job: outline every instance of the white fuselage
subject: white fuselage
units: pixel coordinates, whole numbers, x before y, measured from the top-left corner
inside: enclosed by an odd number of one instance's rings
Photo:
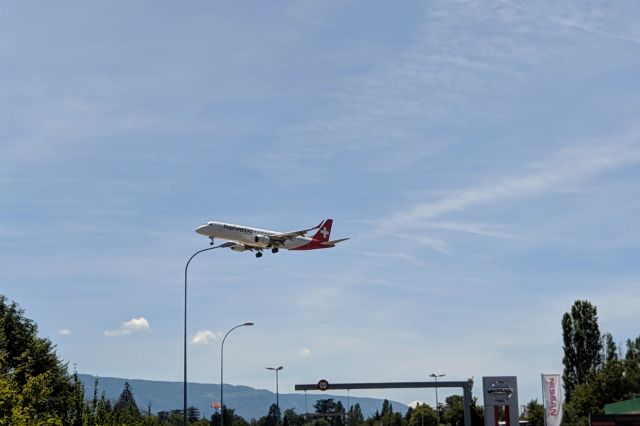
[[[244,244],[248,244],[253,246],[258,245],[265,248],[272,247],[284,248],[289,250],[298,248],[307,245],[312,241],[311,238],[303,237],[298,236],[287,240],[282,243],[270,243],[260,241],[260,237],[267,237],[279,234],[278,232],[228,223],[216,222],[209,222],[196,229],[196,232],[211,238],[218,238]],[[258,241],[255,240],[258,236]]]

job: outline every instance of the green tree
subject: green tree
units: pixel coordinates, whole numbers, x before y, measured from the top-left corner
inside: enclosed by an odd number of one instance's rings
[[[572,399],[565,406],[566,423],[587,425],[589,414],[603,414],[604,405],[610,403],[629,399],[640,393],[640,363],[636,360],[625,360],[610,361],[600,371],[592,371],[585,381],[575,387]]]
[[[604,364],[605,364],[611,361],[618,360],[619,358],[618,349],[613,337],[610,333],[603,333],[602,353],[601,357]]]
[[[106,425],[111,424],[112,411],[112,407],[111,402],[107,399],[104,391],[102,391],[101,398],[97,401],[96,410],[96,425]]]
[[[392,404],[385,398],[382,405],[382,410],[378,416],[380,420],[375,424],[381,424],[381,426],[402,426],[404,422],[403,416],[399,413],[394,413]]]
[[[419,404],[412,410],[411,417],[409,420],[408,426],[437,426],[438,422],[437,412],[429,406],[425,404]]]
[[[70,405],[71,396],[75,394],[77,383],[72,383],[65,365],[56,355],[54,346],[49,340],[37,337],[37,324],[24,316],[24,311],[14,302],[9,302],[5,295],[0,295],[0,376],[3,380],[0,406],[6,407],[1,416],[6,419],[7,424],[19,425],[25,422],[48,422],[52,424],[63,423],[67,425],[74,425],[78,407]],[[11,388],[16,394],[10,396],[6,393]]]
[[[410,420],[413,409],[411,406],[408,406],[407,411],[405,414],[404,418],[406,423]]]
[[[349,409],[349,426],[359,426],[363,424],[364,422],[364,416],[362,412],[361,407],[359,403],[357,403]]]
[[[304,416],[297,414],[293,408],[289,408],[284,411],[283,416],[283,426],[302,426],[305,422]]]
[[[626,344],[626,348],[625,359],[630,361],[635,360],[637,361],[640,360],[640,335],[635,340],[627,339]]]
[[[393,412],[393,407],[391,403],[390,403],[388,399],[384,399],[383,401],[382,408],[380,415],[382,417],[386,416],[384,415],[392,414]]]
[[[269,408],[268,414],[267,414],[265,423],[262,424],[265,426],[276,426],[279,424],[281,415],[279,407],[274,402]]]
[[[332,422],[331,422],[333,426],[343,426],[344,424],[344,419],[345,409],[343,405],[340,401],[337,401],[336,404],[335,409],[335,413],[339,415],[335,417],[333,417]]]
[[[91,426],[96,425],[96,421],[98,401],[98,396],[99,380],[97,376],[94,381],[93,393],[93,397],[91,403],[91,415],[88,422],[87,422],[89,426]]]
[[[464,398],[460,395],[451,395],[445,399],[445,403],[442,408],[442,415],[441,420],[446,424],[453,426],[460,426],[464,425]],[[484,424],[484,417],[483,408],[477,405],[477,398],[473,398],[470,405],[471,422],[473,426],[479,426]]]
[[[187,418],[188,422],[195,422],[200,419],[200,411],[195,407],[193,406],[189,406],[187,410]]]
[[[445,399],[445,403],[442,409],[442,415],[441,419],[443,420],[445,424],[449,424],[453,426],[462,426],[464,417],[464,406],[463,397],[459,395],[451,395]]]
[[[530,426],[545,426],[545,418],[544,407],[542,404],[538,403],[537,399],[532,399],[526,406],[526,416],[522,419],[527,421]]]
[[[160,424],[164,426],[183,426],[184,417],[183,416],[183,411],[175,409],[167,413],[163,413],[163,419]]]
[[[563,361],[564,368],[563,379],[565,395],[568,402],[571,398],[573,389],[578,385],[583,383],[591,372],[596,370],[601,364],[601,352],[602,344],[600,332],[598,325],[597,308],[589,302],[577,300],[573,305],[570,312],[565,313],[562,319],[563,345],[564,354]]]
[[[224,413],[224,424],[232,426],[249,426],[249,423],[243,418],[235,413],[235,409],[229,408],[225,406],[222,410],[215,413],[211,416],[210,425],[213,426],[221,426],[221,414]],[[264,420],[267,417],[263,417]]]
[[[320,399],[312,406],[315,408],[315,412],[323,414],[330,413],[336,413],[336,403],[332,397],[327,399]]]
[[[136,403],[130,384],[125,382],[123,391],[121,393],[113,409],[113,417],[116,423],[121,424],[134,424],[139,423],[142,417],[139,409]]]

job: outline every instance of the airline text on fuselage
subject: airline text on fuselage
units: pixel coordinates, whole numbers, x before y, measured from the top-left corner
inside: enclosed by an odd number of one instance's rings
[[[270,235],[274,235],[274,233],[260,230],[232,225],[227,224],[223,224],[223,228],[226,230],[234,231],[249,234],[258,233],[261,235],[269,236]]]

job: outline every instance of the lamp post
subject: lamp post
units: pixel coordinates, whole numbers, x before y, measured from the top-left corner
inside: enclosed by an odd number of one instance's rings
[[[280,367],[264,367],[268,370],[270,370],[275,371],[276,377],[276,405],[279,411],[279,394],[278,387],[279,389],[278,380],[278,372],[283,369],[283,366],[278,366]]]
[[[184,340],[183,363],[184,372],[183,401],[183,422],[184,426],[187,426],[187,278],[188,266],[195,256],[203,252],[223,247],[229,247],[230,243],[223,243],[223,244],[200,250],[195,253],[190,257],[185,266],[184,281]]]
[[[224,426],[224,411],[223,388],[223,354],[224,344],[227,337],[232,331],[238,328],[245,326],[253,326],[255,322],[250,321],[240,324],[230,329],[225,335],[222,342],[221,347],[221,364],[220,362],[221,369],[220,378],[221,376],[220,383],[220,393],[221,415],[221,426]]]
[[[435,389],[436,405],[437,420],[439,425],[440,419],[440,414],[438,404],[438,392],[437,381],[439,377],[442,377],[446,375],[444,374],[439,374],[431,373],[433,374],[429,374],[429,376],[434,378],[436,385]]]

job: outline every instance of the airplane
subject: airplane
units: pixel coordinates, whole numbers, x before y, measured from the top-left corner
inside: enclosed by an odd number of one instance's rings
[[[196,228],[195,232],[208,237],[213,247],[215,237],[229,241],[218,246],[231,249],[238,252],[251,251],[256,251],[255,256],[258,258],[262,257],[262,251],[269,248],[272,253],[277,253],[279,249],[296,250],[311,250],[335,247],[336,244],[349,239],[348,238],[329,240],[333,219],[326,219],[318,225],[311,228],[288,232],[279,232],[232,224],[220,222],[208,222]],[[308,232],[318,230],[311,238],[305,236]]]

